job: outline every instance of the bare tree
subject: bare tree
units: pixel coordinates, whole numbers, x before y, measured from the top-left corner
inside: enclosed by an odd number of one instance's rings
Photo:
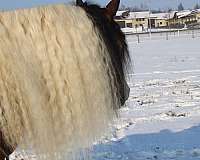
[[[200,6],[197,2],[194,7],[195,11],[197,9],[200,9]]]
[[[178,6],[178,11],[180,11],[184,10],[183,4],[181,2]]]

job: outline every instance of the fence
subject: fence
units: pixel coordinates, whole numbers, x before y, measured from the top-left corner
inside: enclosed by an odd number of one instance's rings
[[[128,40],[129,41],[137,43],[141,43],[148,40],[168,40],[180,38],[200,38],[200,29],[195,29],[197,30],[173,30],[161,32],[144,33],[140,33],[128,34],[126,35]]]

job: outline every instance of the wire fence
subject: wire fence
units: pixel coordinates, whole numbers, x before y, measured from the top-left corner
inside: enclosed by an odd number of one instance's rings
[[[140,33],[130,34],[126,35],[128,41],[132,43],[142,43],[149,40],[169,40],[183,38],[191,38],[195,39],[193,38],[199,39],[200,37],[200,29],[195,29],[197,30],[177,30],[161,32],[147,33]]]

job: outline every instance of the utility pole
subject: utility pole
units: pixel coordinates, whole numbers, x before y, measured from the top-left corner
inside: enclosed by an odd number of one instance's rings
[[[180,31],[178,26],[178,36],[180,36]],[[177,7],[179,5],[180,1],[179,3],[179,0],[177,0],[177,5],[178,3]],[[178,23],[180,23],[179,20],[178,21]],[[178,9],[178,7],[177,10],[179,13]],[[178,19],[178,17],[176,18]]]
[[[151,5],[150,7],[151,3],[150,0],[149,1],[149,35],[151,40],[151,28],[152,30],[151,25],[152,25],[151,22]]]

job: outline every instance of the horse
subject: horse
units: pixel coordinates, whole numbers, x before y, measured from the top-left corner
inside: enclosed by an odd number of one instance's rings
[[[55,153],[72,152],[77,149],[89,147],[103,135],[108,132],[109,124],[117,114],[117,110],[124,105],[129,96],[130,90],[126,81],[126,72],[130,62],[130,58],[126,41],[125,36],[120,29],[119,25],[114,21],[114,17],[119,7],[120,0],[111,0],[105,8],[81,0],[77,0],[75,5],[58,4],[54,5],[42,6],[34,8],[0,12],[0,121],[0,160],[4,159],[9,160],[9,155],[13,153],[19,144],[26,148],[35,149],[36,155],[45,154],[50,156],[45,159],[56,159]]]

